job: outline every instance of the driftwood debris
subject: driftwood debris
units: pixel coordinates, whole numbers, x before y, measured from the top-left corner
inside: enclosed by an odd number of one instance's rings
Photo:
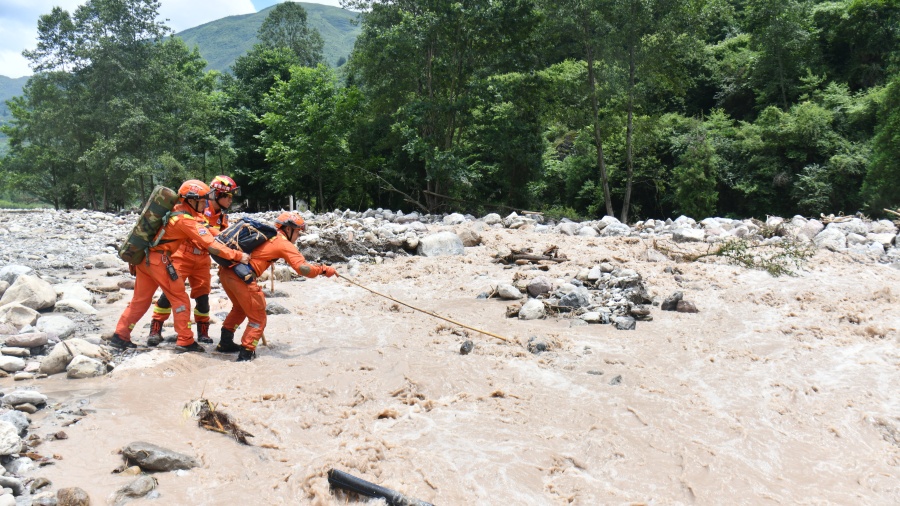
[[[498,256],[495,260],[495,262],[507,265],[512,264],[521,265],[530,264],[535,264],[543,261],[550,262],[564,262],[568,260],[565,254],[559,252],[558,246],[551,245],[539,255],[533,253],[532,248],[527,248],[520,250],[510,250],[510,253],[503,256]]]
[[[227,414],[221,411],[215,410],[216,406],[207,399],[203,398],[186,403],[183,413],[186,417],[196,419],[202,428],[228,435],[244,445],[251,445],[247,440],[248,437],[254,437],[252,434],[239,428],[232,418]]]

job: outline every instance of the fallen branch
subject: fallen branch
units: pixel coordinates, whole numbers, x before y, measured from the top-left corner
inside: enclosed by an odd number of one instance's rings
[[[743,239],[734,238],[718,244],[707,246],[706,252],[690,252],[668,246],[655,239],[653,243],[653,247],[671,259],[678,261],[693,262],[709,257],[720,257],[726,259],[729,263],[751,269],[764,270],[774,276],[787,275],[795,275],[795,269],[803,266],[807,260],[815,254],[816,250],[810,246],[791,239],[785,239],[780,242],[767,244],[753,243]]]
[[[199,426],[208,430],[228,435],[244,445],[250,445],[246,437],[254,437],[252,434],[239,428],[229,415],[223,412],[215,410],[215,405],[206,399],[202,398],[190,402],[186,404],[183,410],[183,416],[197,420]]]
[[[569,259],[565,255],[559,252],[557,246],[550,246],[540,255],[534,255],[529,247],[523,250],[513,250],[508,254],[504,256],[499,256],[494,262],[506,264],[516,264],[521,265],[525,263],[537,263],[543,261],[556,262],[558,263],[567,261]]]

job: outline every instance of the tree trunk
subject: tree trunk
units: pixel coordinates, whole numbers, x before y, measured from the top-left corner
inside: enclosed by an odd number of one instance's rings
[[[634,99],[635,77],[635,67],[634,46],[629,46],[629,69],[628,92],[627,115],[626,142],[626,161],[627,173],[626,186],[621,216],[621,222],[627,224],[629,215],[630,201],[633,183],[633,121]]]
[[[605,202],[607,215],[613,216],[614,212],[612,206],[606,167],[603,152],[602,137],[599,122],[599,109],[594,68],[594,58],[593,49],[589,44],[586,46],[587,54],[588,75],[591,97],[594,128],[594,137],[597,154],[597,160]]]

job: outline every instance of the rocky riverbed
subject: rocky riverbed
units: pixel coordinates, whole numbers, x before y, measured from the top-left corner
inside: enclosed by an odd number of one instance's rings
[[[538,504],[900,503],[900,362],[897,306],[900,259],[895,223],[854,217],[652,220],[626,225],[611,217],[589,222],[549,221],[538,215],[423,215],[381,210],[308,214],[309,231],[298,244],[309,260],[332,263],[345,278],[298,279],[283,263],[260,282],[269,293],[267,344],[252,363],[234,364],[234,356],[214,353],[175,355],[169,346],[121,353],[104,344],[131,295],[134,280],[115,252],[137,217],[84,211],[0,211],[0,419],[1,504],[257,504],[344,504],[362,499],[328,486],[327,472],[335,468],[433,504]],[[204,397],[251,435],[249,446],[199,426],[183,407]],[[706,255],[725,244],[747,245],[743,263],[759,267],[789,248],[806,260],[785,264],[792,275],[778,276],[736,264],[734,256]],[[122,457],[143,444],[168,452],[163,460],[195,465],[162,469]],[[230,306],[213,273],[213,338]],[[137,343],[146,341],[149,312],[133,334]],[[277,213],[259,213],[252,217],[271,222]]]

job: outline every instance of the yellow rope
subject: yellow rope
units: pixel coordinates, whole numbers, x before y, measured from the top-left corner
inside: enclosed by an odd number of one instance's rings
[[[412,305],[376,291],[360,284],[349,278],[337,272],[337,276],[347,281],[352,284],[377,295],[381,296],[415,310],[460,326],[501,340],[508,343],[514,343],[514,341],[500,335],[470,326],[453,320],[429,311],[416,307]]]

